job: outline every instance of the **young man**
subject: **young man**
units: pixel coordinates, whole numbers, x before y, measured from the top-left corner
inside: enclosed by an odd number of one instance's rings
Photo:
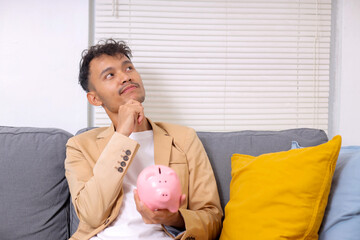
[[[153,122],[145,117],[142,103],[145,99],[145,91],[141,77],[130,60],[131,52],[124,42],[117,42],[113,40],[108,40],[86,50],[83,54],[80,66],[79,82],[87,94],[87,98],[90,104],[104,108],[112,123],[110,127],[93,129],[70,139],[67,144],[67,156],[65,162],[66,174],[74,206],[80,221],[77,231],[70,239],[99,239],[103,240],[114,239],[213,239],[219,234],[221,227],[222,213],[216,184],[212,169],[205,151],[194,130],[181,126],[167,123]],[[155,164],[165,165],[173,169],[179,176],[182,188],[181,206],[178,212],[174,213],[164,209],[152,211],[140,201],[136,189],[137,175],[146,167]]]

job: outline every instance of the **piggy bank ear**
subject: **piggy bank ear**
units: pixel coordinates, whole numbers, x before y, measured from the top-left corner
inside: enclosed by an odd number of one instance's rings
[[[170,171],[165,174],[172,176],[176,175],[177,174],[173,171]]]

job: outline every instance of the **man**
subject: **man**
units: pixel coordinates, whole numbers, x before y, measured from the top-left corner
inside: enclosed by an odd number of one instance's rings
[[[145,117],[142,103],[145,99],[145,90],[140,76],[130,59],[131,52],[124,42],[117,42],[111,39],[92,47],[83,53],[82,60],[80,64],[79,82],[86,92],[89,103],[95,106],[102,106],[112,122],[111,126],[106,128],[97,128],[71,138],[67,144],[67,156],[65,162],[66,174],[74,206],[80,221],[78,229],[71,239],[104,239],[213,239],[220,233],[222,213],[216,184],[212,169],[205,151],[194,130],[182,126],[165,123],[155,123]],[[136,189],[136,182],[138,174],[146,167],[155,164],[169,166],[179,175],[182,189],[181,205],[179,211],[173,213],[165,209],[150,210],[147,206],[140,201]]]

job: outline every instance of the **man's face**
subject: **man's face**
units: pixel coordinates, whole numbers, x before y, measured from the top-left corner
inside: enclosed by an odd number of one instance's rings
[[[144,89],[141,77],[130,60],[127,57],[120,54],[115,56],[104,55],[95,58],[90,62],[89,71],[89,89],[88,98],[90,103],[94,105],[101,106],[109,113],[117,113],[120,106],[124,104],[131,99],[138,101],[142,103],[145,98],[145,89]]]

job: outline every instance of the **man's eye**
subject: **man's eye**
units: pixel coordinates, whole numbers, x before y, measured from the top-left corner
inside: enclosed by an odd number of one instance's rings
[[[132,68],[134,67],[130,66],[126,68],[126,71],[130,71],[134,69]]]
[[[113,77],[115,75],[111,73],[110,73],[106,75],[106,79],[109,79]]]

